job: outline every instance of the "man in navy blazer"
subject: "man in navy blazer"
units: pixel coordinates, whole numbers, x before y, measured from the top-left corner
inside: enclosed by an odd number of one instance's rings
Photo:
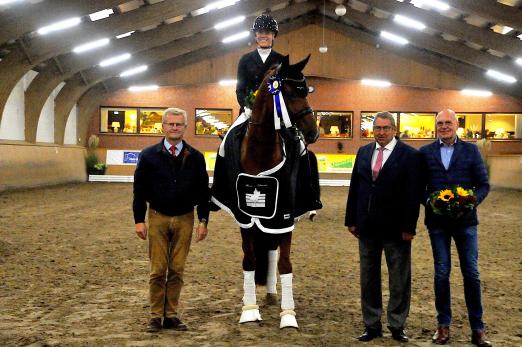
[[[389,272],[390,296],[387,311],[388,326],[394,339],[401,342],[407,342],[408,338],[404,330],[409,311],[411,292],[411,241],[416,233],[416,228],[422,195],[421,162],[420,153],[415,149],[405,144],[395,137],[396,131],[395,120],[389,112],[380,112],[375,117],[373,125],[374,136],[376,141],[360,148],[357,154],[351,178],[345,220],[345,226],[359,241],[361,301],[365,332],[357,339],[366,342],[382,335],[381,315],[382,311],[381,272],[381,258],[384,251]]]
[[[427,170],[426,175],[427,182],[424,201],[426,205],[425,223],[429,232],[434,260],[434,270],[435,304],[437,312],[438,327],[433,337],[433,342],[437,344],[446,344],[450,338],[449,328],[452,320],[451,307],[450,285],[449,280],[451,268],[451,238],[455,242],[460,262],[460,266],[464,281],[464,292],[472,334],[472,344],[483,347],[493,345],[487,340],[484,330],[484,324],[482,320],[483,311],[481,301],[480,278],[478,268],[478,251],[477,228],[478,222],[476,208],[487,196],[490,188],[486,169],[476,145],[460,140],[457,136],[458,122],[454,111],[447,109],[437,113],[436,122],[438,140],[420,149]],[[472,211],[457,219],[451,217],[438,215],[433,212],[429,199],[432,193],[438,190],[460,186],[466,189],[473,189],[476,200],[476,206]]]

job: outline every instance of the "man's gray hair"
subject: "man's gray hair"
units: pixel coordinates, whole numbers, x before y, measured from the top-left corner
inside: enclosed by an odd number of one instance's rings
[[[382,111],[384,112],[378,112],[375,116],[373,123],[374,126],[375,124],[375,120],[376,122],[377,118],[386,119],[390,120],[390,122],[393,128],[395,129],[396,127],[395,119],[391,113],[386,111]]]
[[[188,123],[187,118],[187,114],[185,110],[178,108],[168,108],[164,110],[162,118],[162,122],[165,123],[166,123],[166,119],[168,115],[182,115],[184,119],[184,124],[187,125]]]

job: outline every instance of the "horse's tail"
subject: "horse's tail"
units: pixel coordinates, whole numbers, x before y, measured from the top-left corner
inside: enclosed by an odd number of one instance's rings
[[[255,283],[258,285],[267,285],[268,263],[268,251],[277,249],[277,240],[275,235],[265,233],[260,230],[256,228],[254,243],[254,251],[256,259],[255,278]]]

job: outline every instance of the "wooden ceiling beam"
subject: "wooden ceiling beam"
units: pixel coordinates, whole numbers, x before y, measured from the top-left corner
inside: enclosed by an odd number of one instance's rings
[[[475,14],[480,16],[492,23],[506,25],[511,27],[518,31],[522,32],[522,10],[518,8],[503,4],[496,1],[488,0],[451,0],[450,5],[457,9],[470,14]]]

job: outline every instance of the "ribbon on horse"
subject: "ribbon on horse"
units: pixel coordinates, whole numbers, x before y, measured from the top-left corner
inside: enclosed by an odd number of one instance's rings
[[[268,87],[269,92],[273,95],[274,109],[274,125],[276,130],[281,130],[281,120],[283,120],[283,123],[286,128],[292,127],[292,125],[285,102],[281,92],[282,87],[282,83],[281,78],[277,74],[269,78]]]

